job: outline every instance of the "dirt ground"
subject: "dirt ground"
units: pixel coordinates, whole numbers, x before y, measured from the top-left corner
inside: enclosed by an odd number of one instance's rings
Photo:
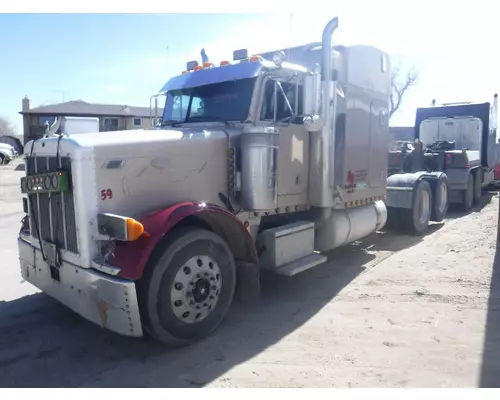
[[[424,238],[377,233],[362,241],[330,253],[328,263],[290,278],[267,275],[262,276],[263,295],[259,303],[252,306],[235,305],[219,330],[207,339],[187,348],[168,350],[151,341],[121,337],[93,325],[21,280],[17,257],[16,238],[22,213],[19,179],[23,172],[14,171],[15,164],[0,167],[0,387],[339,387],[500,387],[500,261],[496,255],[496,231],[499,202],[495,193],[485,196],[484,204],[466,215],[453,213],[444,224],[435,224]]]

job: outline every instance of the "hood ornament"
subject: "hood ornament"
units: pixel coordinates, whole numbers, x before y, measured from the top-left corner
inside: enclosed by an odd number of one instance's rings
[[[60,118],[57,118],[57,116],[50,127],[48,121],[45,122],[45,131],[46,137],[58,136],[56,133],[60,126]]]
[[[209,58],[206,53],[204,47],[201,51],[202,64],[207,63],[209,62]]]

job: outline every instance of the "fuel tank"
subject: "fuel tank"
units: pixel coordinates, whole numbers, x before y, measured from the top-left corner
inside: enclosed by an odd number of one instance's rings
[[[333,210],[324,223],[318,224],[315,234],[315,249],[322,252],[331,250],[333,249],[360,239],[384,227],[387,221],[387,210],[383,201],[377,201],[372,204],[347,209],[337,210]]]

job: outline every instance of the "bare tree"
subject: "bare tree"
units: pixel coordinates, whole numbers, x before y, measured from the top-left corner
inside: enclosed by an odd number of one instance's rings
[[[411,87],[417,84],[419,76],[417,72],[413,69],[407,71],[407,73],[403,75],[401,66],[395,66],[392,68],[391,83],[390,109],[389,116],[390,119],[396,111],[397,112],[401,107],[404,97],[408,91]]]
[[[12,124],[7,118],[0,116],[0,134],[7,134],[11,135],[15,133],[14,131],[15,131],[13,126]]]

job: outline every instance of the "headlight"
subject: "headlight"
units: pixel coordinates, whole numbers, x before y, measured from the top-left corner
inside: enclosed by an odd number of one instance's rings
[[[108,236],[111,238],[123,241],[135,241],[144,234],[144,227],[140,222],[132,218],[106,213],[97,215],[98,230],[100,234]]]
[[[21,193],[36,193],[59,192],[64,192],[69,190],[69,174],[65,171],[60,171],[49,173],[30,176],[21,178]]]

